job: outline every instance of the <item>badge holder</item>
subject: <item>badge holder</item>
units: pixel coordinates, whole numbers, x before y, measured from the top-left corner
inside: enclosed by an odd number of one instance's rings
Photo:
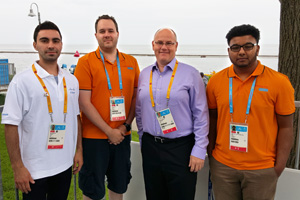
[[[166,106],[167,108],[160,111],[156,111],[155,104],[153,96],[152,87],[152,78],[153,74],[152,70],[150,73],[149,88],[150,97],[152,106],[155,112],[158,122],[163,133],[164,134],[168,134],[168,133],[176,131],[177,129],[175,122],[171,113],[170,108],[168,108],[169,101],[170,97],[170,93],[173,82],[178,65],[178,61],[176,59],[176,61],[170,81],[168,88],[166,97],[167,101],[167,105]]]
[[[156,112],[156,116],[161,129],[164,134],[166,134],[177,130],[177,128],[174,120],[172,116],[171,112],[169,108]]]
[[[65,123],[61,124],[57,124],[51,123],[49,127],[48,139],[47,148],[50,149],[63,149],[65,133],[66,133],[66,125]]]
[[[229,143],[230,141],[229,149],[232,150],[242,152],[248,152],[248,124],[246,123],[238,123],[230,122],[229,125]]]
[[[121,121],[126,120],[125,105],[125,98],[123,96],[119,97],[112,97],[111,95],[110,100],[110,120],[113,121]]]
[[[255,77],[252,84],[248,99],[247,107],[246,112],[245,123],[237,123],[233,122],[233,90],[233,83],[232,78],[229,78],[229,105],[231,118],[231,122],[229,124],[229,149],[232,150],[242,152],[248,152],[248,124],[247,122],[252,100],[253,95],[257,77]]]

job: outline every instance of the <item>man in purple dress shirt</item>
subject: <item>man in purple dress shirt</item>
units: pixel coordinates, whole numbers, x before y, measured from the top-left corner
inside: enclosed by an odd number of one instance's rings
[[[177,61],[175,55],[178,44],[175,32],[173,30],[165,28],[157,31],[152,42],[152,47],[156,57],[157,61],[143,70],[140,75],[137,95],[136,110],[136,119],[141,146],[143,162],[143,169],[147,200],[194,200],[197,172],[203,167],[208,143],[209,116],[204,83],[203,82],[198,71],[193,67]]]

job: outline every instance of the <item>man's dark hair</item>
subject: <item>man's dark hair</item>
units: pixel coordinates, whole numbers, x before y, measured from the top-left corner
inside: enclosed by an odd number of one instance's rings
[[[227,34],[226,37],[228,45],[229,45],[231,39],[234,37],[249,35],[253,36],[256,40],[257,44],[258,44],[260,37],[260,31],[255,27],[251,25],[247,24],[248,25],[244,24],[242,25],[233,27]]]
[[[118,29],[118,25],[114,17],[107,15],[101,15],[103,16],[99,16],[95,23],[95,30],[97,34],[97,27],[98,23],[101,19],[112,20],[115,25],[117,33],[118,31],[119,33]]]
[[[42,30],[54,30],[58,31],[61,38],[62,40],[62,36],[61,33],[59,29],[54,23],[49,21],[46,21],[38,25],[35,29],[33,37],[34,41],[37,42],[37,37],[38,33]]]

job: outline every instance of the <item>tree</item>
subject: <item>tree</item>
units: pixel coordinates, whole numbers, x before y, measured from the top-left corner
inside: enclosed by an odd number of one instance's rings
[[[300,0],[279,0],[281,4],[280,25],[280,36],[279,59],[279,64],[278,71],[288,76],[295,90],[295,100],[300,102]],[[298,116],[299,109],[296,109],[296,113],[294,117],[294,123],[295,143],[298,130],[298,122],[299,114]],[[293,167],[295,159],[295,145],[294,145],[289,158],[287,165],[289,167]]]

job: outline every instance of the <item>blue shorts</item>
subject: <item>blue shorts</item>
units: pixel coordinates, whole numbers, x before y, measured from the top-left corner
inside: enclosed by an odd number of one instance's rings
[[[105,195],[105,176],[107,177],[108,189],[116,193],[121,194],[125,193],[131,178],[132,177],[130,172],[131,164],[130,158],[131,150],[130,145],[131,139],[131,135],[127,135],[123,141],[119,145],[115,145],[109,144],[107,139],[93,139],[83,138],[82,144],[83,146],[83,157],[84,163],[80,172],[79,173],[79,186],[85,196],[95,200],[98,199],[102,199]]]

